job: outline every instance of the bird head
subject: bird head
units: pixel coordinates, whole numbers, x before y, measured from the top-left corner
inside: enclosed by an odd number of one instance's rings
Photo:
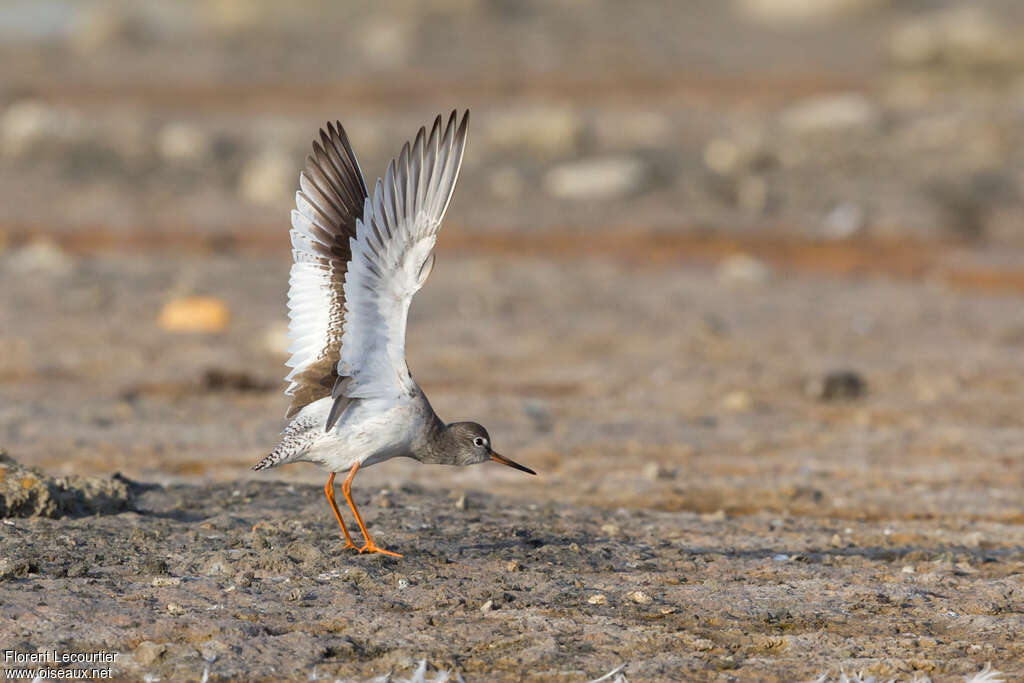
[[[447,425],[447,431],[454,444],[454,455],[456,464],[461,465],[477,464],[491,460],[535,476],[536,472],[505,457],[492,450],[490,437],[486,429],[482,425],[472,422],[458,422]]]

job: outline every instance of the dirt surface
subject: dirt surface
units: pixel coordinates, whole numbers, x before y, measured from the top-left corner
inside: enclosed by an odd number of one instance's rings
[[[0,650],[118,653],[113,671],[123,680],[370,680],[389,671],[409,678],[420,660],[469,680],[588,681],[623,665],[627,680],[831,680],[856,671],[885,680],[959,680],[991,663],[1008,681],[1024,677],[1024,355],[1024,13],[1016,0],[894,2],[886,0],[615,2],[387,1],[374,10],[327,2],[120,3],[50,1],[0,4],[0,449],[16,461],[0,463]],[[324,120],[342,118],[370,181],[419,126],[452,107],[473,109],[466,161],[438,246],[437,268],[411,308],[409,366],[442,418],[484,423],[499,451],[539,471],[535,478],[492,465],[461,469],[394,461],[360,471],[353,490],[378,541],[406,555],[399,560],[345,553],[316,468],[296,464],[256,475],[249,468],[275,446],[285,408],[287,217],[304,155]]]

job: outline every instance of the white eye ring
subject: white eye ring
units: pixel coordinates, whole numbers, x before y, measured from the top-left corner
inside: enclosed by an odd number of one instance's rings
[[[483,447],[486,443],[485,439],[481,437],[476,437],[473,442],[475,446],[479,447]]]

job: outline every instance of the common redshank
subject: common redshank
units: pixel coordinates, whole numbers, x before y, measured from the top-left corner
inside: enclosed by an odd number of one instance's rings
[[[459,173],[468,129],[469,111],[460,118],[454,110],[446,122],[438,115],[429,132],[423,127],[388,165],[384,178],[377,180],[372,200],[342,124],[327,124],[300,174],[295,210],[291,212],[293,257],[288,300],[290,352],[287,395],[292,398],[280,444],[254,467],[255,471],[297,461],[315,462],[330,472],[324,491],[350,549],[402,557],[375,544],[351,496],[351,484],[359,469],[397,456],[410,457],[426,464],[468,465],[494,461],[534,475],[534,471],[495,452],[486,428],[474,422],[442,423],[409,371],[405,350],[407,318],[413,295],[422,287],[434,265],[433,249]],[[335,474],[348,472],[341,488],[365,541],[361,547],[353,542],[334,499]]]

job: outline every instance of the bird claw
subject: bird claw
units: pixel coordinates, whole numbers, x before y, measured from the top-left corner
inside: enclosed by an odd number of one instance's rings
[[[404,556],[398,553],[381,548],[371,543],[367,543],[357,550],[361,553],[367,552],[372,553],[379,553],[394,557],[400,558]]]

